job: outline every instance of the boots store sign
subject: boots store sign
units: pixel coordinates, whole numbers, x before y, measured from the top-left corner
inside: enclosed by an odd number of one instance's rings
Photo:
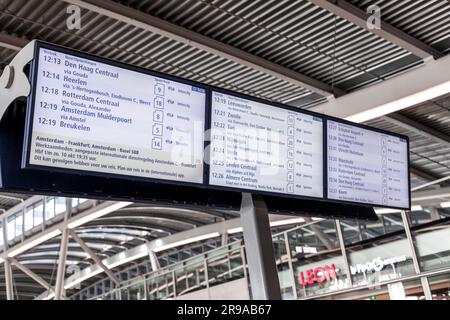
[[[358,264],[354,266],[350,266],[350,270],[352,275],[369,272],[378,272],[382,270],[387,266],[389,265],[395,268],[395,264],[403,262],[407,260],[407,256],[398,256],[400,257],[396,257],[384,259],[380,258],[381,257],[376,258],[369,262],[361,264]]]

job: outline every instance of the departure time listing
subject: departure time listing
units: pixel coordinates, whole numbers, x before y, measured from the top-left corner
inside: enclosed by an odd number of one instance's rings
[[[218,92],[212,92],[212,102],[210,160],[210,184],[220,186],[260,191],[317,197],[323,197],[323,126],[322,119],[314,116],[292,111]]]
[[[369,204],[377,206],[408,208],[409,204],[408,154],[407,141],[399,137],[377,132],[346,124],[328,120],[328,138],[328,198]]]
[[[87,59],[53,50],[41,48],[39,54],[39,65],[35,90],[34,113],[30,146],[30,164],[35,165],[169,180],[199,183],[203,182],[204,123],[206,92],[201,88],[115,66],[92,59]]]

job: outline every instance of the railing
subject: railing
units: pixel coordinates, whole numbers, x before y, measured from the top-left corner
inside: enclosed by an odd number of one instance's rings
[[[91,300],[124,300],[128,299],[135,300],[152,300],[169,299],[192,292],[204,289],[208,289],[212,286],[244,277],[247,278],[247,268],[245,256],[245,248],[241,240],[237,241],[173,264],[156,271],[145,274],[124,282],[121,287],[94,297],[87,297]],[[286,264],[289,258],[287,251],[277,249],[277,244],[280,244],[280,239],[283,239],[281,246],[285,248],[285,241],[287,241],[287,234],[295,233],[304,228],[320,222],[321,221],[313,221],[277,234],[273,235],[273,239],[276,253],[278,266]],[[292,277],[290,280],[294,281],[292,272]],[[295,289],[295,285],[290,286]]]
[[[146,274],[125,282],[121,287],[104,294],[91,298],[91,300],[152,300],[169,299],[195,291],[205,289],[226,282],[247,277],[244,249],[240,240],[221,247],[185,260],[181,262],[173,264],[159,270]]]

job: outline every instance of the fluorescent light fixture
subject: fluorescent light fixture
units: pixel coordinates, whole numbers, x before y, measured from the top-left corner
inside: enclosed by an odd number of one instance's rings
[[[396,209],[380,208],[376,208],[375,211],[376,214],[387,214],[400,212],[402,210]]]
[[[403,210],[398,209],[380,208],[376,208],[375,210],[376,214],[387,214],[400,212]],[[424,208],[420,205],[415,205],[411,206],[411,212],[418,211],[422,211],[423,209]]]
[[[293,219],[280,220],[272,222],[270,222],[270,226],[273,227],[279,226],[292,224],[296,224],[305,222],[304,218],[291,218]]]
[[[450,208],[450,202],[442,202],[441,204],[440,202],[440,207],[443,208]]]
[[[183,240],[160,246],[153,249],[154,252],[158,252],[172,248],[195,242],[200,241],[211,238],[217,237],[221,236],[219,232],[213,232],[215,233],[211,233]]]
[[[34,239],[29,242],[24,243],[23,245],[19,245],[17,249],[13,249],[8,253],[8,257],[14,257],[21,253],[26,251],[50,239],[55,237],[60,234],[62,232],[58,229],[51,231],[40,236],[35,239]]]
[[[147,247],[146,246],[142,246],[139,251],[135,254],[131,256],[125,258],[125,256],[117,261],[109,264],[105,262],[103,263],[110,269],[114,268],[122,264],[144,257],[148,255]],[[125,254],[124,252],[121,253]]]
[[[234,228],[227,230],[228,235],[229,234],[233,234],[243,232],[243,228],[241,227],[237,227],[235,228]]]
[[[433,87],[411,95],[389,103],[385,104],[363,112],[345,118],[346,120],[354,122],[359,123],[383,116],[406,108],[410,107],[441,96],[450,92],[450,81]]]
[[[84,216],[80,218],[74,217],[72,222],[69,222],[68,227],[68,228],[73,229],[77,227],[87,223],[100,217],[120,209],[127,206],[131,204],[131,202],[118,202],[116,203],[111,205],[105,208],[93,211],[92,213],[87,214]]]
[[[304,223],[305,222],[304,218],[299,217],[299,218],[286,219],[270,222],[270,226],[273,227],[285,225],[294,224]],[[228,234],[233,234],[243,232],[243,228],[241,227],[235,227],[237,228],[232,228],[228,230],[227,231]],[[313,221],[319,221],[323,220],[323,218],[312,218]]]

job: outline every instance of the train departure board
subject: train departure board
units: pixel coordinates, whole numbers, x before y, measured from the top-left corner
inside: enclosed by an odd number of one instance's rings
[[[209,184],[218,186],[292,195],[323,198],[323,122],[322,118],[303,113],[290,110],[224,93],[212,91],[210,163]]]
[[[193,183],[203,183],[203,169],[206,92],[203,88],[115,65],[106,61],[44,48],[40,48],[36,60],[35,75],[34,96],[32,100],[27,165],[148,178]]]
[[[245,192],[265,195],[266,200],[288,201],[290,213],[295,205],[291,198],[306,205],[312,203],[311,208],[332,205],[363,207],[381,207],[408,210],[411,205],[409,165],[409,138],[403,135],[269,101],[162,73],[155,72],[38,41],[34,49],[34,56],[29,68],[31,91],[28,97],[22,158],[19,168],[31,171],[47,170],[58,178],[58,173],[80,177],[88,184],[96,179],[115,180],[148,187],[160,188],[163,181],[167,190],[164,201],[174,189],[196,193],[206,204],[214,191],[236,195]],[[103,192],[104,182],[94,189]],[[112,194],[122,194],[115,190]]]
[[[328,199],[340,200],[366,204],[382,207],[409,208],[410,202],[408,141],[404,138],[336,121],[327,120],[328,130],[327,136],[328,156]]]

